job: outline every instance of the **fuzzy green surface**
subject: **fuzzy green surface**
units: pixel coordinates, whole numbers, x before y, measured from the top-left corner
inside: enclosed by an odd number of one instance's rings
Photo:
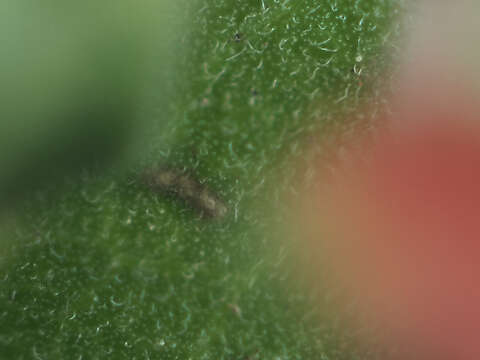
[[[328,293],[321,293],[313,306],[308,291],[291,283],[290,251],[271,228],[282,222],[282,195],[291,187],[289,163],[306,153],[304,139],[324,128],[344,127],[341,114],[350,113],[363,101],[374,98],[374,87],[381,83],[388,64],[390,39],[398,36],[398,2],[393,0],[281,1],[208,1],[190,5],[191,29],[185,29],[175,73],[176,89],[169,106],[144,115],[159,118],[136,168],[127,176],[85,174],[80,180],[65,184],[61,189],[42,191],[24,207],[13,241],[3,247],[0,264],[0,357],[12,359],[251,359],[358,359],[370,356],[353,346],[349,334],[335,326],[335,316],[320,315],[328,313]],[[138,182],[138,172],[158,164],[187,169],[226,202],[230,211],[224,219],[207,219],[173,197],[155,193]],[[163,124],[169,118],[167,129]]]

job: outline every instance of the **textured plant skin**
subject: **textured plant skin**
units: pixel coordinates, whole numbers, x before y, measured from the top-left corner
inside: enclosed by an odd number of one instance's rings
[[[169,97],[169,105],[143,114],[159,120],[152,128],[150,141],[138,155],[138,165],[127,175],[114,172],[100,176],[89,172],[57,189],[43,190],[23,206],[14,233],[5,236],[0,261],[0,356],[9,359],[257,359],[344,359],[373,358],[353,346],[351,336],[322,315],[328,306],[328,293],[317,294],[323,301],[311,303],[309,292],[290,282],[289,251],[271,228],[286,221],[281,215],[286,206],[281,199],[292,183],[289,163],[306,155],[305,140],[328,128],[349,128],[343,119],[363,102],[377,99],[374,89],[385,81],[391,42],[398,37],[397,12],[401,9],[397,1],[234,1],[208,0],[184,5],[192,26],[185,30],[175,70],[176,92]],[[188,171],[206,188],[224,201],[229,212],[217,221],[208,220],[175,195],[158,194],[141,182],[141,173],[158,165]]]

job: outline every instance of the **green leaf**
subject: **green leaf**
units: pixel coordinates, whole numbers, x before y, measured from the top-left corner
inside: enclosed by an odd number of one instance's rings
[[[174,90],[159,102],[164,105],[143,114],[155,118],[143,149],[136,148],[137,163],[127,175],[114,171],[108,176],[86,171],[81,179],[54,189],[40,191],[22,209],[22,215],[10,225],[15,228],[14,240],[4,241],[0,266],[0,353],[9,358],[146,359],[358,359],[367,354],[353,344],[352,334],[336,324],[337,314],[330,312],[330,290],[314,295],[294,273],[291,247],[281,239],[287,206],[281,198],[292,185],[292,163],[308,159],[307,140],[339,128],[347,129],[362,118],[354,116],[360,105],[378,99],[375,90],[386,81],[391,60],[390,46],[398,39],[400,2],[391,0],[263,1],[207,0],[184,5],[191,24],[176,35],[181,43],[172,46],[177,56],[172,75]],[[228,207],[225,216],[206,217],[194,196],[182,196],[186,188],[205,189]],[[145,171],[172,172],[185,175],[185,179],[154,187],[143,182]]]

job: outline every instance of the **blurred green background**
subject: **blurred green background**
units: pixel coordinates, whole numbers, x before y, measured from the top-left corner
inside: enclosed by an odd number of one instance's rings
[[[0,89],[1,108],[0,139],[0,200],[20,196],[29,188],[53,181],[67,174],[76,175],[81,168],[94,166],[101,168],[126,155],[134,142],[145,135],[148,117],[139,115],[140,104],[146,105],[147,96],[155,96],[155,106],[165,106],[168,79],[166,75],[171,66],[175,47],[174,38],[181,28],[177,2],[145,1],[140,5],[136,2],[127,0],[112,2],[84,1],[80,4],[67,4],[61,1],[49,0],[44,2],[26,1],[3,1],[0,5],[0,30],[2,83]]]
[[[291,216],[283,195],[295,192],[294,181],[299,167],[307,171],[299,176],[309,179],[317,154],[324,155],[335,134],[350,135],[355,127],[369,127],[369,119],[383,107],[391,66],[401,43],[403,2],[391,0],[245,1],[232,0],[83,2],[72,5],[51,0],[46,2],[2,2],[0,14],[3,74],[0,94],[3,104],[0,125],[0,193],[3,197],[0,218],[0,357],[22,359],[362,359],[383,358],[379,349],[356,345],[354,333],[343,326],[334,304],[335,289],[311,289],[294,270],[299,267],[292,253],[296,242],[284,241],[284,228]],[[157,165],[186,170],[228,204],[227,217],[210,221],[173,195],[156,194],[138,180],[142,172]]]

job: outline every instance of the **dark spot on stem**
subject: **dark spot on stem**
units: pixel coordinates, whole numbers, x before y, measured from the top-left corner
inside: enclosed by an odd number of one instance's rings
[[[182,200],[195,209],[199,211],[202,216],[213,218],[223,218],[228,211],[227,207],[221,198],[205,185],[199,182],[194,176],[183,170],[171,168],[158,168],[145,171],[142,176],[142,180],[152,191],[170,194]]]
[[[243,39],[244,35],[241,33],[236,32],[233,38],[233,39],[235,42],[239,42]]]

